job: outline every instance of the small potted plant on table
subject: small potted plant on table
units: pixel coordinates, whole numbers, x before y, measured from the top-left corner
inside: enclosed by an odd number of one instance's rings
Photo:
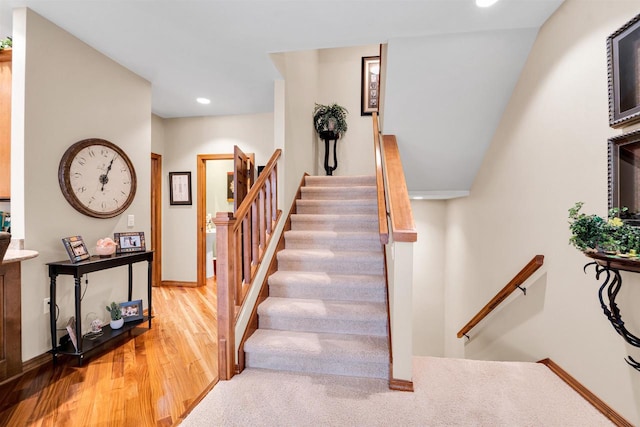
[[[124,322],[121,312],[120,307],[113,301],[110,306],[106,306],[106,310],[109,312],[111,317],[110,326],[113,330],[119,329],[123,326]]]

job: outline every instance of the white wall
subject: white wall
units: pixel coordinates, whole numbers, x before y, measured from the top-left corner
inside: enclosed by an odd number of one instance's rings
[[[397,137],[403,159],[408,189],[411,194],[448,191],[454,194],[463,191],[468,191],[475,177],[485,151],[491,140],[536,37],[536,28],[511,30],[479,31],[388,40],[387,52],[386,85],[384,89],[384,131]]]
[[[151,88],[149,83],[75,38],[30,10],[18,8],[14,13],[14,60],[16,64],[14,76],[15,99],[24,99],[24,113],[14,114],[12,148],[24,153],[24,163],[11,163],[20,175],[12,189],[12,210],[20,213],[13,218],[24,235],[25,248],[39,251],[39,257],[22,263],[22,351],[24,361],[50,350],[49,317],[42,312],[43,301],[50,291],[46,263],[68,258],[60,238],[82,234],[90,252],[94,251],[96,240],[119,231],[150,231],[150,192]],[[63,197],[57,179],[59,162],[66,149],[76,141],[92,137],[107,139],[121,147],[133,162],[137,176],[137,190],[133,204],[120,216],[110,219],[94,219],[78,213]],[[98,318],[107,319],[106,304],[112,301],[120,302],[127,300],[127,268],[120,268],[107,273],[96,272],[88,275],[89,283],[83,302],[83,316],[94,311]],[[73,312],[73,280],[67,276],[59,276],[58,283],[59,326],[64,325]],[[134,299],[146,299],[146,265],[136,264],[134,271]],[[135,215],[135,228],[127,228],[126,217],[130,214]]]
[[[607,61],[606,38],[638,13],[638,1],[591,1],[567,0],[542,28],[468,197],[447,202],[445,293],[445,355],[455,357],[536,361],[548,356],[635,425],[640,423],[640,374],[622,360],[629,354],[639,361],[640,349],[627,345],[613,329],[602,312],[597,295],[600,282],[595,279],[593,270],[581,271],[589,259],[569,245],[568,210],[576,201],[583,201],[585,212],[607,215],[607,138],[625,132],[608,127]],[[472,332],[471,342],[456,338],[456,332],[537,253],[545,255],[545,264],[530,282],[528,296],[518,296]],[[623,273],[623,288],[619,301],[627,327],[640,335],[640,312],[636,309],[640,296],[640,275]]]
[[[163,188],[163,249],[162,280],[172,281],[195,282],[197,277],[196,261],[197,249],[197,155],[202,154],[233,154],[233,148],[236,144],[246,153],[254,153],[256,165],[265,165],[274,151],[273,113],[260,114],[217,117],[204,117],[169,119],[164,120]],[[190,171],[192,176],[192,195],[193,205],[170,206],[169,200],[168,173]]]
[[[446,201],[436,200],[413,200],[411,204],[418,240],[413,246],[413,298],[412,302],[413,310],[413,355],[428,356],[440,357],[444,356],[444,315],[445,305],[444,294],[445,238],[446,216]]]

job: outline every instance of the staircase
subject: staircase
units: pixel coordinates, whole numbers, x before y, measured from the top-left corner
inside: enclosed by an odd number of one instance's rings
[[[290,371],[388,379],[389,373],[389,361],[386,294],[383,251],[378,232],[377,205],[375,176],[344,177],[332,176],[307,176],[301,191],[301,198],[296,201],[296,213],[291,215],[291,230],[285,233],[285,249],[278,253],[278,271],[268,278],[269,296],[258,308],[259,328],[244,344],[246,367]]]

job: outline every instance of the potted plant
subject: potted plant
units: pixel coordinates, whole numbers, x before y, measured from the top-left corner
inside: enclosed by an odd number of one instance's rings
[[[11,37],[7,37],[3,39],[0,39],[0,51],[3,51],[1,50],[12,48],[12,39]]]
[[[330,137],[329,139],[336,139],[343,135],[348,129],[346,118],[348,111],[346,108],[334,103],[330,105],[324,105],[316,103],[313,114],[314,126],[321,138],[326,139],[325,136]]]
[[[122,327],[124,323],[124,319],[122,317],[121,311],[119,306],[113,301],[110,306],[106,306],[106,310],[109,312],[111,317],[110,326],[113,330],[118,329]]]
[[[325,154],[324,167],[327,175],[332,175],[332,172],[338,167],[336,148],[337,141],[348,129],[346,118],[349,110],[335,103],[328,105],[324,105],[316,103],[313,113],[314,127],[320,137],[325,143]],[[334,162],[332,167],[328,163],[329,154],[329,141],[334,140],[333,153]]]
[[[607,219],[593,214],[589,215],[580,212],[583,203],[579,202],[569,209],[570,228],[571,234],[570,243],[582,252],[596,251],[611,254],[634,256],[640,253],[640,228],[624,222],[619,216],[627,216],[627,208],[614,208],[610,210]]]

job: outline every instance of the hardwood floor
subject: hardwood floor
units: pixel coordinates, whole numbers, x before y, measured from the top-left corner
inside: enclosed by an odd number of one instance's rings
[[[152,329],[144,333],[137,332],[103,351],[90,354],[80,368],[75,358],[62,357],[57,367],[49,363],[25,374],[21,379],[0,387],[0,426],[174,426],[186,412],[217,379],[216,283],[211,280],[202,288],[153,287],[153,302],[154,316]]]

